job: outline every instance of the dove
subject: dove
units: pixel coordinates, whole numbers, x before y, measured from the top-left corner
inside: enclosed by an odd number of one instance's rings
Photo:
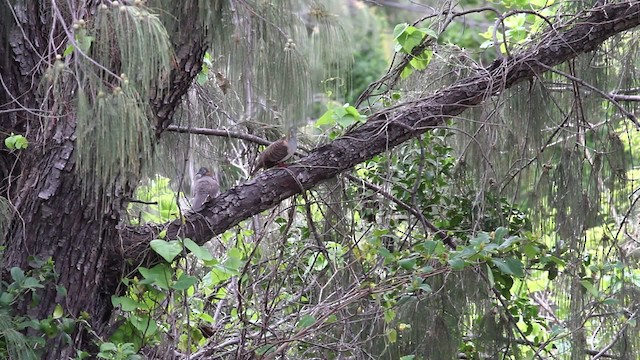
[[[285,137],[274,142],[270,145],[261,153],[259,155],[254,168],[251,173],[252,177],[259,169],[267,169],[278,165],[283,166],[285,161],[291,157],[297,151],[297,139],[296,128],[290,128],[288,133]]]
[[[192,211],[200,211],[204,208],[205,204],[219,195],[219,185],[216,179],[212,175],[211,171],[205,167],[201,167],[196,174],[192,189],[193,198],[192,203]]]

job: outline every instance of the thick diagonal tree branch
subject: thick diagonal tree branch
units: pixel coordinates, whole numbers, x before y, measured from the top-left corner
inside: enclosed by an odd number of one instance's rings
[[[568,23],[551,30],[534,46],[514,56],[497,60],[488,69],[480,69],[475,76],[468,77],[432,95],[370,116],[366,123],[328,144],[317,148],[289,168],[269,170],[250,180],[227,191],[214,200],[210,207],[198,214],[187,214],[185,224],[177,220],[165,226],[168,238],[188,237],[202,243],[232,227],[247,218],[270,208],[287,198],[312,188],[322,181],[330,178],[431,129],[475,106],[519,82],[532,79],[552,67],[595,49],[611,36],[640,25],[640,1],[630,1],[624,3],[612,4],[591,9]],[[132,246],[149,243],[160,229],[156,227],[129,227],[122,230],[123,245],[129,250],[126,257],[138,257],[147,246]]]

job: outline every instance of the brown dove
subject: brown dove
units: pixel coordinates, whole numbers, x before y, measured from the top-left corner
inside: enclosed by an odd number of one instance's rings
[[[192,188],[193,197],[192,204],[192,210],[197,212],[202,210],[205,204],[219,195],[219,185],[216,179],[212,175],[211,171],[207,168],[201,167],[197,173],[196,173]]]
[[[297,149],[297,139],[296,128],[290,128],[288,134],[283,138],[276,141],[271,144],[261,153],[259,155],[254,168],[251,173],[252,177],[259,169],[267,169],[277,165],[281,165],[295,153]]]

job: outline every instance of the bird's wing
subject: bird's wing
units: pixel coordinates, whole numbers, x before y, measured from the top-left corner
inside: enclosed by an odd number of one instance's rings
[[[193,189],[194,189],[194,197],[192,203],[192,211],[199,211],[203,208],[205,203],[219,195],[219,184],[214,178],[209,176],[205,176],[200,178],[195,181]]]
[[[273,143],[265,149],[261,156],[263,162],[263,166],[266,168],[272,167],[279,163],[288,156],[288,151],[287,140],[282,139]]]

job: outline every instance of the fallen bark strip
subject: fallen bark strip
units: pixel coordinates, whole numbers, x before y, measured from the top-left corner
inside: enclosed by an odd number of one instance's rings
[[[487,69],[477,75],[464,79],[428,97],[377,113],[369,117],[366,123],[328,144],[311,151],[308,155],[288,168],[269,170],[223,193],[211,203],[210,207],[197,214],[186,214],[185,224],[175,221],[164,226],[124,227],[121,233],[126,256],[138,258],[140,251],[146,251],[148,242],[154,238],[160,229],[167,228],[167,238],[188,237],[201,244],[251,216],[273,207],[285,199],[312,188],[322,181],[330,178],[431,129],[471,107],[477,106],[490,96],[496,95],[519,82],[534,78],[554,66],[595,49],[610,37],[640,25],[640,1],[629,1],[622,3],[605,5],[587,11],[569,23],[550,31],[534,47],[508,58],[498,59]]]

